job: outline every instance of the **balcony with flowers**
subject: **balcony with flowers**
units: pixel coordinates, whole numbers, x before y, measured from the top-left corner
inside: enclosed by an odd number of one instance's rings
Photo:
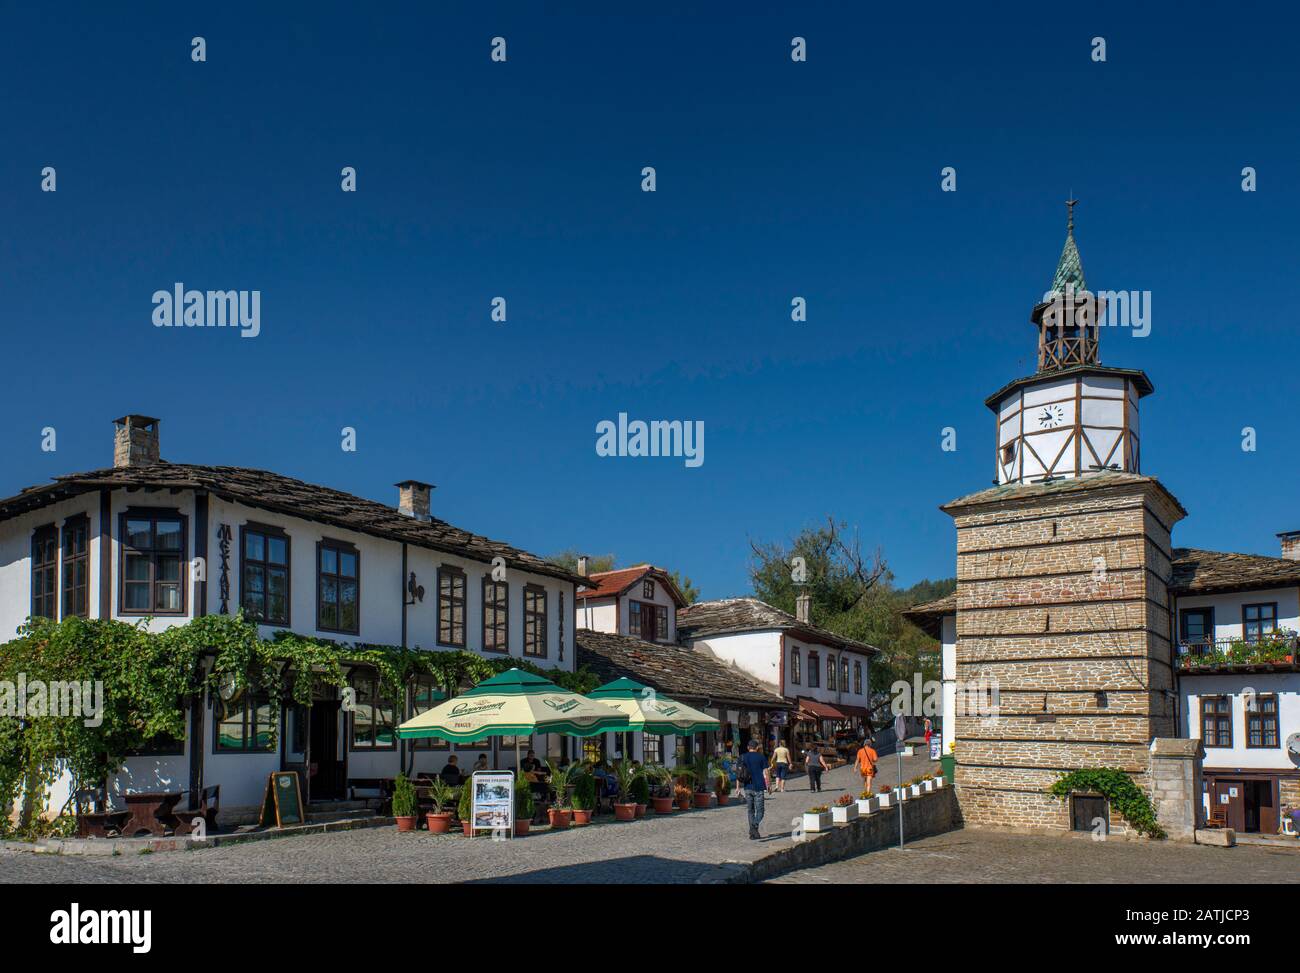
[[[1233,672],[1300,671],[1300,635],[1292,630],[1279,630],[1251,638],[1233,638],[1180,642],[1177,648],[1177,669],[1185,674]]]

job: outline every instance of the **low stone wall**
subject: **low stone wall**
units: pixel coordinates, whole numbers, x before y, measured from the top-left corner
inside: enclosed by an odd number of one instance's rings
[[[726,863],[697,881],[709,884],[742,884],[762,881],[791,870],[818,866],[867,852],[897,846],[899,821],[898,806],[892,806],[825,832],[809,833],[801,840],[790,840],[787,845],[755,861]],[[907,841],[953,830],[962,826],[961,812],[953,787],[946,787],[902,802],[904,837]]]

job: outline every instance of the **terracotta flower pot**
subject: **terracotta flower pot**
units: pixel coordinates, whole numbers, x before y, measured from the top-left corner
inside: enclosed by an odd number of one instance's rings
[[[550,824],[553,829],[565,829],[569,827],[571,822],[571,812],[568,810],[560,810],[552,807],[548,812]]]
[[[578,809],[575,808],[572,812],[574,826],[584,826],[590,823],[592,811],[588,810]]]
[[[450,823],[452,816],[450,812],[443,812],[439,813],[431,812],[426,813],[426,820],[430,833],[439,834],[444,834],[449,833]]]
[[[395,818],[398,832],[415,832],[416,830],[418,819],[414,814],[409,816],[398,816]]]
[[[647,811],[647,804],[635,804],[635,818],[643,818]]]
[[[473,837],[473,831],[470,821],[463,821],[462,826],[463,834],[468,837]]]
[[[629,821],[634,820],[636,816],[637,806],[635,803],[622,804],[616,803],[614,807],[616,821]]]
[[[669,797],[652,797],[652,802],[656,814],[672,814],[674,805],[673,798]]]
[[[712,800],[712,794],[705,792],[696,792],[693,799],[694,805],[697,809],[702,809],[710,807]]]
[[[684,795],[676,799],[676,805],[678,809],[683,811],[690,810],[692,804],[690,795]]]
[[[526,836],[529,832],[530,821],[523,819],[517,819],[515,822],[515,837],[521,837]]]

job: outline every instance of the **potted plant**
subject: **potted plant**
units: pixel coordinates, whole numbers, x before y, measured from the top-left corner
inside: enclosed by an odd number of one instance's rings
[[[832,806],[832,819],[835,824],[847,824],[858,818],[859,808],[853,797],[846,793],[837,798]]]
[[[942,770],[934,772],[933,781],[934,789],[940,789],[946,786],[946,778]]]
[[[635,817],[639,818],[644,817],[651,798],[650,785],[644,767],[634,780],[630,790],[630,799],[635,803]],[[669,808],[671,811],[671,802]]]
[[[921,778],[915,778],[909,782],[908,789],[910,793],[910,797],[919,797],[923,792],[921,782]]]
[[[832,814],[829,807],[825,805],[820,805],[811,808],[803,814],[803,829],[805,833],[827,831],[832,827]]]
[[[570,787],[575,777],[582,769],[574,763],[561,770],[554,762],[548,762],[550,774],[550,783],[555,795],[555,801],[548,810],[549,825],[554,829],[564,829],[569,827],[572,817],[570,806]]]
[[[583,826],[590,823],[592,812],[596,806],[597,799],[596,780],[592,774],[584,772],[577,776],[572,797],[573,821],[574,826]]]
[[[662,764],[651,764],[646,767],[646,782],[653,785],[650,799],[654,807],[656,814],[672,814],[674,804],[674,785],[671,773]]]
[[[879,809],[889,808],[895,801],[892,789],[886,786],[882,786],[878,790],[876,795],[877,805]]]
[[[613,769],[618,792],[614,805],[615,817],[617,821],[631,821],[637,816],[637,804],[633,790],[634,784],[645,776],[643,769],[633,766],[631,761],[625,759],[615,762]]]
[[[678,810],[686,811],[691,809],[692,803],[692,792],[690,787],[684,784],[678,784],[674,785],[674,793],[675,803]]]
[[[464,835],[470,837],[474,834],[472,826],[472,806],[473,786],[472,781],[468,781],[460,787],[460,799],[458,805],[457,816],[461,823]]]
[[[426,814],[426,820],[430,833],[439,834],[445,834],[449,832],[452,815],[451,811],[447,810],[458,797],[458,789],[448,784],[439,777],[435,777],[427,783],[428,792],[433,803],[433,809]]]
[[[516,837],[522,837],[528,835],[531,820],[535,812],[535,803],[530,783],[521,773],[517,773],[514,791],[514,832]]]
[[[392,813],[396,820],[398,832],[416,832],[418,820],[415,791],[410,781],[403,773],[399,773],[394,782],[394,788],[392,796]]]
[[[857,805],[860,815],[869,815],[876,812],[879,808],[879,801],[873,794],[869,786],[861,792],[857,801]]]

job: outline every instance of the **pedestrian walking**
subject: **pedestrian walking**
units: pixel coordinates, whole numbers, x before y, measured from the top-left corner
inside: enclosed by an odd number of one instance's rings
[[[747,751],[739,760],[737,771],[739,781],[743,786],[746,806],[750,840],[756,840],[761,837],[759,828],[765,812],[765,798],[768,785],[767,762],[759,751],[759,742],[755,739],[750,739]]]
[[[809,780],[810,792],[821,792],[822,788],[821,784],[823,772],[829,769],[816,743],[814,741],[805,752],[805,764]]]
[[[785,786],[792,760],[789,749],[785,745],[783,741],[778,740],[772,756],[771,767],[773,771],[772,775],[774,779],[772,783],[775,792],[784,793],[786,788]]]
[[[877,770],[878,753],[871,745],[870,739],[864,739],[856,755],[856,768],[863,778],[864,786],[864,794],[869,796],[872,790]]]

